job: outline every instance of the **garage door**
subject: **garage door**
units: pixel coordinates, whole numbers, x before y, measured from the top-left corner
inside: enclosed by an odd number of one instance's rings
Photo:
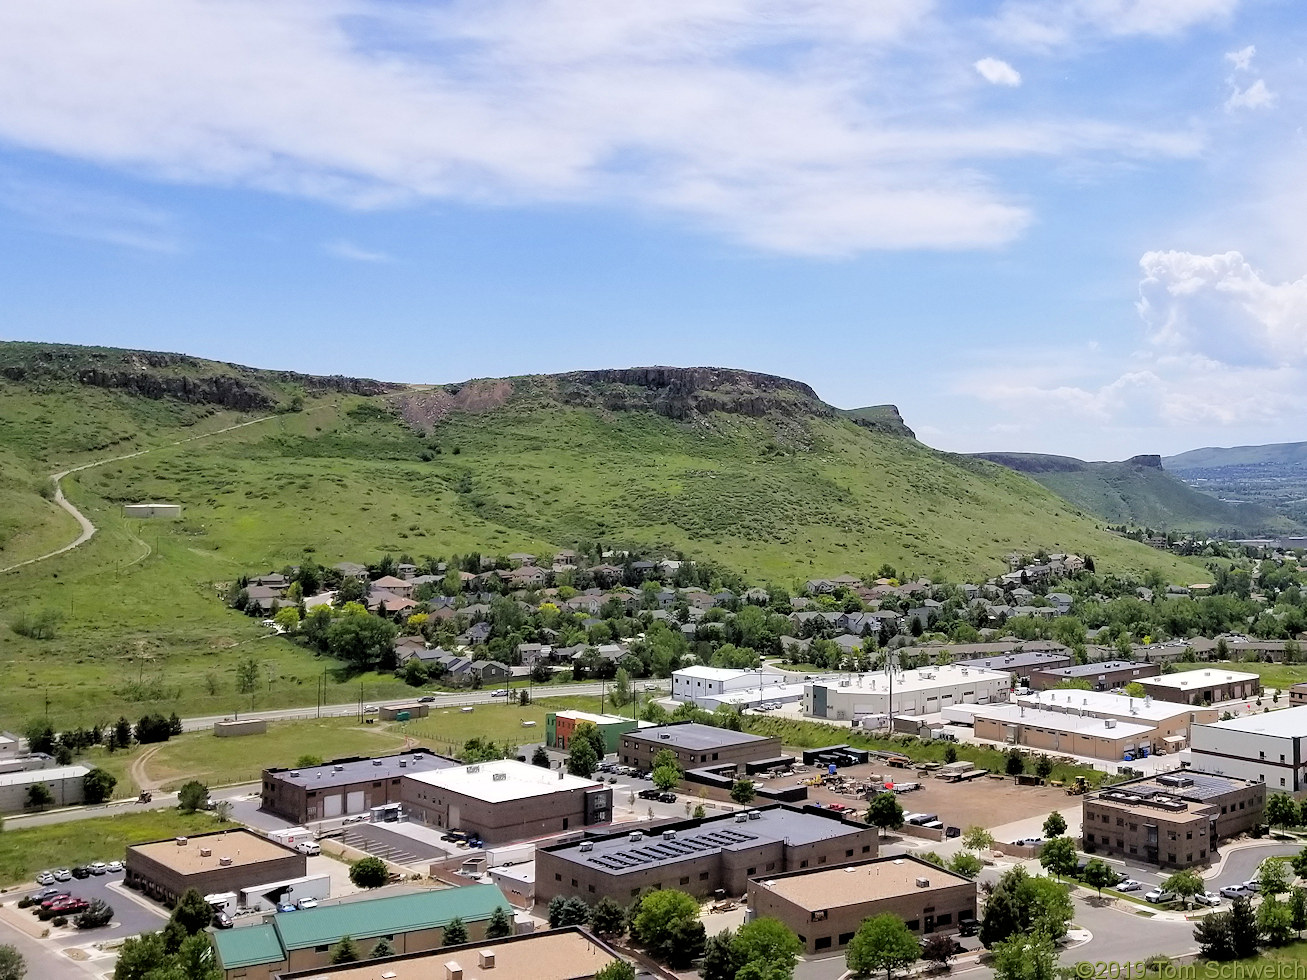
[[[358,813],[365,809],[365,794],[363,790],[348,793],[346,809],[346,813]]]
[[[330,818],[340,816],[342,812],[342,799],[340,795],[325,796],[322,800],[324,818]]]

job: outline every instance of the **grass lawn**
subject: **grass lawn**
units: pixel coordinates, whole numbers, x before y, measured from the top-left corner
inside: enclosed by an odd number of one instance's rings
[[[1244,662],[1222,661],[1224,662],[1195,663],[1176,662],[1175,666],[1177,670],[1185,671],[1203,669],[1222,669],[1257,674],[1261,679],[1263,687],[1284,691],[1294,684],[1307,681],[1307,665],[1288,665],[1280,663],[1268,663],[1260,661]],[[1263,699],[1266,704],[1270,704],[1270,698]]]
[[[212,814],[205,812],[185,815],[174,809],[132,813],[0,832],[0,888],[30,880],[41,870],[89,863],[96,860],[123,860],[126,846],[146,841],[198,834],[234,825],[220,821]]]
[[[547,713],[567,709],[572,709],[598,713],[600,699],[591,695],[540,699],[525,707],[503,703],[471,706],[473,710],[466,711],[456,707],[436,710],[426,718],[393,725],[393,730],[412,737],[441,754],[456,755],[467,740],[476,737],[514,746],[543,741],[545,737],[545,717]],[[523,722],[535,722],[525,727]]]

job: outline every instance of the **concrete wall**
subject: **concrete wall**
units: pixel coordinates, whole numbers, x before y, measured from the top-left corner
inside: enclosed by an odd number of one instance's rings
[[[290,853],[272,860],[223,867],[191,874],[183,874],[128,847],[126,859],[126,883],[137,887],[150,897],[168,904],[175,903],[187,889],[193,887],[205,894],[240,891],[247,887],[266,882],[285,880],[306,876],[306,858],[304,854]],[[204,838],[193,838],[187,846],[200,847]]]
[[[259,734],[265,734],[267,730],[267,721],[263,719],[248,719],[246,720],[215,722],[213,728],[213,734],[218,737],[232,737]]]
[[[1154,678],[1140,681],[1146,692],[1155,699],[1185,704],[1200,704],[1205,701],[1212,704],[1231,700],[1255,698],[1260,692],[1260,680],[1255,676],[1248,680],[1232,683],[1212,682],[1182,690],[1158,683]],[[1195,676],[1195,684],[1199,684],[1198,678],[1204,673],[1202,669],[1185,674]]]
[[[1282,791],[1296,793],[1307,790],[1307,757],[1304,753],[1303,737],[1278,736],[1226,729],[1214,726],[1196,725],[1191,729],[1190,738],[1192,766],[1195,770],[1263,782],[1270,792]]]
[[[123,507],[124,516],[131,518],[157,518],[173,519],[181,517],[181,506],[177,504],[159,504],[128,504]]]

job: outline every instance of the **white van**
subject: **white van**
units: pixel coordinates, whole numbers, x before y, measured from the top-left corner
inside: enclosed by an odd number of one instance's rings
[[[296,850],[303,854],[310,856],[321,855],[321,849],[319,844],[313,841],[303,841],[296,845]]]

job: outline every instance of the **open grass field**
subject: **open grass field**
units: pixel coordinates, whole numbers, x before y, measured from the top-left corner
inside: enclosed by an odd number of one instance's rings
[[[580,710],[598,713],[601,704],[598,697],[576,696],[541,699],[525,707],[517,705],[478,705],[471,711],[452,708],[435,711],[427,718],[396,724],[393,729],[441,753],[455,754],[468,739],[478,737],[502,744],[518,745],[543,742],[545,735],[545,717],[547,713],[568,709]]]
[[[0,834],[0,888],[31,881],[41,870],[85,864],[98,860],[123,860],[126,846],[146,841],[197,834],[233,826],[206,812],[185,815],[174,809],[145,811],[8,831]]]
[[[954,578],[995,574],[1007,552],[1043,548],[1091,553],[1101,572],[1156,569],[1177,582],[1211,577],[1202,567],[1118,538],[1022,475],[981,461],[935,452],[910,439],[874,433],[836,417],[755,417],[717,412],[691,424],[648,412],[583,409],[540,394],[540,387],[489,412],[447,416],[430,436],[411,429],[378,397],[308,394],[301,412],[278,414],[256,424],[174,446],[177,441],[261,416],[54,381],[36,386],[0,379],[0,443],[14,459],[15,480],[0,487],[21,528],[0,529],[0,566],[47,550],[69,525],[36,491],[45,474],[66,466],[154,447],[150,453],[76,473],[64,481],[66,494],[101,530],[90,543],[68,554],[0,577],[0,661],[11,681],[0,689],[0,728],[15,728],[42,713],[58,726],[175,710],[184,717],[314,703],[319,676],[335,667],[221,606],[221,588],[239,574],[282,567],[309,552],[323,564],[405,554],[548,552],[584,539],[674,550],[727,565],[754,581],[796,585],[816,575],[868,572],[888,560],[902,571]],[[7,626],[18,613],[49,609],[64,616],[56,638],[39,641],[16,635]],[[182,520],[126,520],[121,505],[142,499],[181,503]],[[235,695],[235,665],[247,655],[257,658],[269,680],[253,698]],[[394,679],[364,676],[364,699],[404,695]],[[333,683],[327,700],[353,700],[355,692]],[[270,375],[269,390],[285,395],[291,389]]]

